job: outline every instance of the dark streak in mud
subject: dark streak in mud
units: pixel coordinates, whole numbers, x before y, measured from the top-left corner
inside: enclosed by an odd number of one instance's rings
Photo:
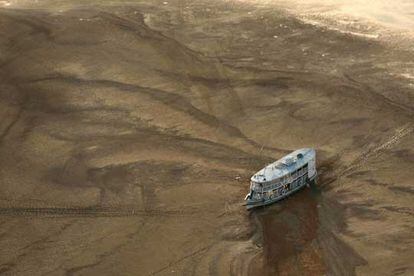
[[[319,224],[318,217],[317,203],[310,190],[306,189],[298,192],[286,199],[272,206],[254,211],[260,222],[263,233],[263,241],[262,239],[263,253],[262,260],[258,260],[259,265],[251,264],[252,273],[256,275],[276,275],[282,273],[286,273],[290,275],[317,274],[325,274],[326,270],[324,262],[317,253],[318,249],[313,247],[312,243],[316,242]],[[308,267],[304,260],[305,254],[312,259],[312,267]]]
[[[397,186],[393,186],[388,189],[398,192],[410,194],[414,194],[414,188],[410,187]]]

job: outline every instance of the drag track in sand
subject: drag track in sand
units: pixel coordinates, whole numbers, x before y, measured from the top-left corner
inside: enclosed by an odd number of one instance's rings
[[[384,275],[413,273],[413,232],[414,93],[413,88],[414,52],[403,45],[310,23],[280,7],[248,1],[93,1],[89,4],[75,1],[12,1],[0,9],[0,272],[6,275],[268,275]],[[317,151],[318,183],[274,205],[248,212],[242,204],[248,189],[250,176],[265,165],[300,147],[314,147]]]

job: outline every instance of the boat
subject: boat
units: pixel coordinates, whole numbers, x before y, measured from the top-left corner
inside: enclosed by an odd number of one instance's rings
[[[250,190],[245,198],[246,204],[246,208],[249,209],[274,203],[284,198],[306,186],[312,183],[316,180],[317,175],[315,162],[316,154],[315,150],[311,148],[301,148],[268,165],[256,173],[251,177]]]

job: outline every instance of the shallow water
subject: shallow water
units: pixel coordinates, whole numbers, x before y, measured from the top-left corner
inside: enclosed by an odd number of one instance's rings
[[[264,3],[271,5],[281,5],[293,12],[305,15],[316,15],[329,17],[334,20],[341,20],[345,17],[356,20],[361,19],[366,21],[365,23],[369,22],[393,28],[396,30],[405,30],[412,31],[414,28],[414,2],[410,0],[399,0],[395,1],[379,0],[352,0],[348,1],[332,0],[288,0],[290,1],[283,0],[253,1],[251,2]]]
[[[282,201],[260,210],[256,210],[254,215],[259,222],[263,233],[261,244],[263,248],[263,255],[259,256],[256,264],[252,261],[252,273],[255,275],[273,275],[283,273],[291,275],[320,275],[326,273],[326,267],[321,256],[320,249],[318,243],[319,216],[318,211],[318,193],[306,187]]]

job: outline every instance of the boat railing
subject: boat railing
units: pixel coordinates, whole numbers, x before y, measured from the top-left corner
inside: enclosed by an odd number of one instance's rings
[[[287,175],[283,177],[278,179],[274,182],[270,182],[264,185],[264,189],[267,190],[271,190],[293,182],[299,178],[304,176],[307,172],[307,170],[300,170],[299,173],[295,173],[294,175]],[[261,188],[258,189],[253,191],[261,191]]]

